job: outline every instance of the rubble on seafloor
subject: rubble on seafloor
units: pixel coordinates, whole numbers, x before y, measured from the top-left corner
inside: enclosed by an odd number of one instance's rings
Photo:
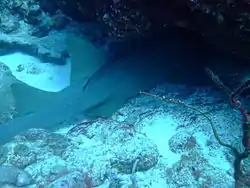
[[[9,168],[9,176],[0,176],[0,185],[10,185],[14,187],[26,186],[31,187],[70,187],[74,188],[105,187],[167,187],[171,188],[182,187],[233,187],[234,183],[233,155],[228,149],[221,146],[214,137],[209,123],[201,114],[179,105],[165,103],[146,96],[138,96],[130,101],[110,119],[84,120],[75,125],[71,125],[54,131],[39,129],[31,129],[17,136],[10,142],[0,147],[0,171],[4,168]],[[212,120],[221,138],[225,142],[235,145],[240,149],[241,137],[240,116],[237,110],[232,109],[222,94],[210,88],[188,88],[183,85],[162,85],[150,92],[173,99],[177,99],[200,109],[208,114]],[[25,175],[18,179],[12,174],[18,172]],[[244,169],[250,168],[247,159],[244,163]]]

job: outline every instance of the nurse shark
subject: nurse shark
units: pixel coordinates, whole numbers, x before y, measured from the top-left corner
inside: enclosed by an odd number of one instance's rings
[[[200,72],[200,68],[193,62],[196,58],[188,53],[179,51],[175,43],[169,41],[168,47],[164,46],[160,43],[150,43],[146,49],[143,48],[127,54],[122,57],[115,60],[110,60],[107,52],[102,49],[96,47],[86,40],[80,39],[74,36],[70,36],[68,41],[69,51],[71,58],[71,84],[64,89],[58,92],[46,92],[17,81],[10,85],[16,102],[17,117],[9,122],[0,125],[0,145],[10,141],[12,137],[25,131],[31,128],[36,128],[53,129],[58,128],[66,124],[73,123],[76,116],[80,116],[91,119],[102,117],[110,118],[116,112],[130,99],[135,96],[140,91],[150,89],[167,80],[170,80],[177,83],[184,80],[195,80]],[[188,74],[194,71],[197,75]]]

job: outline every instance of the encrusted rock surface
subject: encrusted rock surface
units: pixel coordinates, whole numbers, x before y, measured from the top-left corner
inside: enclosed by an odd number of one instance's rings
[[[8,53],[15,51],[20,51],[32,55],[37,56],[43,60],[49,62],[60,64],[64,64],[67,56],[66,41],[65,41],[67,33],[60,31],[65,29],[69,23],[70,19],[65,16],[59,12],[52,16],[48,14],[41,10],[40,6],[38,1],[32,0],[18,1],[20,0],[11,0],[9,1],[1,1],[0,4],[1,19],[0,20],[0,55]]]
[[[246,0],[241,0],[237,1],[233,0],[205,1],[207,0],[168,0],[164,1],[160,0],[153,1],[149,0],[104,0],[106,1],[55,0],[53,5],[47,5],[46,0],[41,0],[43,6],[40,6],[46,11],[56,13],[50,8],[54,6],[54,10],[61,10],[67,15],[78,21],[83,22],[87,20],[99,22],[102,27],[103,36],[110,36],[124,40],[131,37],[138,37],[150,35],[154,30],[163,30],[169,27],[175,26],[190,30],[204,36],[210,42],[219,48],[225,51],[249,58],[249,43],[250,37],[249,33],[250,27],[249,17],[250,3]]]
[[[109,43],[113,41],[125,41],[134,38],[138,38],[151,36],[156,31],[165,31],[166,28],[177,27],[192,31],[198,35],[204,36],[206,40],[216,46],[218,49],[238,55],[245,58],[249,58],[249,43],[250,37],[249,33],[250,27],[249,17],[250,3],[245,0],[236,1],[232,0],[221,0],[216,2],[201,0],[175,0],[177,1],[170,0],[164,1],[160,0],[152,1],[148,0],[144,1],[140,0],[108,0],[100,1],[96,0],[92,1],[68,0],[54,0],[53,2],[46,0],[26,0],[22,1],[18,0],[5,0],[0,3],[1,18],[0,25],[0,32],[8,34],[13,40],[0,39],[0,43],[4,46],[15,46],[14,49],[22,49],[26,48],[31,54],[36,54],[41,57],[56,60],[64,57],[66,49],[56,46],[50,46],[45,48],[37,46],[37,42],[42,42],[38,39],[49,36],[49,40],[58,40],[49,35],[51,31],[59,31],[63,30],[76,21],[81,24],[77,28],[83,33],[87,35],[92,41],[97,42],[103,41]],[[29,43],[29,45],[21,45],[20,41],[16,37],[19,36],[24,37]],[[49,42],[44,39],[45,44]],[[5,47],[0,50],[4,51]]]
[[[0,45],[4,47],[0,50],[0,55],[3,55],[12,52],[18,51],[26,53],[35,56],[37,56],[46,62],[51,62],[59,64],[64,64],[65,62],[65,58],[69,57],[68,56],[67,53],[66,38],[67,34],[65,33],[60,33],[54,32],[56,33],[51,33],[47,36],[45,37],[39,38],[32,36],[29,35],[25,33],[9,34],[4,34],[0,35]]]
[[[21,172],[25,175],[22,182],[31,183],[30,188],[41,187],[60,187],[79,188],[96,186],[113,187],[154,187],[189,187],[193,188],[206,186],[211,187],[233,187],[234,181],[233,156],[230,150],[221,146],[217,141],[212,133],[211,127],[207,120],[200,114],[182,105],[170,104],[145,96],[139,96],[131,101],[110,119],[83,120],[77,124],[66,127],[53,132],[41,129],[31,129],[15,137],[11,142],[7,143],[0,148],[0,170],[6,166],[11,166],[11,173],[1,181],[14,187],[17,182],[13,173]],[[221,99],[224,95],[210,88],[188,88],[181,85],[175,86],[167,84],[154,89],[151,93],[170,98],[178,99],[203,111],[208,112],[222,140],[227,143],[241,146],[241,132],[239,128],[241,119],[238,111],[232,110],[228,103]],[[242,169],[249,169],[249,161],[244,161]],[[243,183],[247,183],[247,179],[242,179]]]

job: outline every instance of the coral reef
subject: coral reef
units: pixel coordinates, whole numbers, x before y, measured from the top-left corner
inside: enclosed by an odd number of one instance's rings
[[[147,37],[152,35],[156,32],[164,33],[167,28],[177,27],[197,34],[203,36],[206,41],[212,44],[221,50],[235,54],[245,58],[249,58],[248,52],[249,46],[249,16],[248,11],[250,6],[248,2],[243,0],[237,1],[222,0],[217,2],[213,2],[201,0],[194,1],[190,0],[180,1],[166,0],[168,1],[157,0],[153,2],[148,0],[146,1],[135,0],[137,1],[125,0],[114,1],[108,0],[104,1],[56,0],[52,3],[47,0],[27,0],[23,1],[17,0],[11,0],[0,2],[0,9],[2,13],[0,25],[0,32],[11,35],[12,40],[4,40],[5,36],[0,41],[2,44],[10,46],[14,49],[22,48],[33,54],[46,58],[63,59],[65,50],[59,46],[46,48],[42,47],[42,51],[47,48],[47,52],[35,52],[33,51],[40,48],[37,43],[41,38],[47,37],[51,40],[55,38],[49,34],[52,32],[66,30],[73,25],[74,30],[78,30],[79,35],[85,34],[91,40],[96,43],[107,44],[120,41],[127,41],[131,39]],[[28,39],[30,41],[28,45],[22,44],[26,41],[19,41],[20,37]],[[50,42],[44,39],[45,43]]]
[[[7,184],[14,185],[17,187],[22,187],[30,185],[34,182],[33,181],[30,175],[26,172],[17,168],[9,166],[0,166],[0,171],[1,175],[0,180],[0,185],[1,187]]]
[[[182,187],[233,187],[235,183],[241,186],[249,186],[249,171],[250,167],[249,158],[249,113],[238,98],[240,93],[249,86],[249,81],[242,83],[234,92],[227,88],[223,88],[229,96],[231,104],[226,101],[224,96],[210,87],[193,88],[182,85],[174,85],[168,84],[162,85],[148,92],[139,92],[147,96],[140,95],[132,99],[122,108],[109,119],[101,118],[91,120],[80,117],[81,121],[58,130],[30,129],[18,135],[10,142],[0,147],[0,187],[25,187],[36,188],[49,187],[88,188],[101,186],[114,188],[123,187],[167,187],[171,188]],[[158,33],[164,33],[167,29],[176,27],[200,35],[205,39],[224,51],[229,51],[245,58],[249,58],[249,16],[248,11],[250,4],[246,1],[219,1],[215,2],[202,0],[166,1],[114,0],[110,1],[58,0],[51,1],[45,0],[2,0],[0,4],[1,17],[0,22],[0,56],[17,50],[38,57],[47,62],[62,64],[69,57],[66,40],[69,34],[76,34],[80,37],[85,36],[95,43],[103,47],[112,48],[112,43],[144,39]],[[1,112],[7,112],[0,114],[0,124],[11,119],[15,115],[14,100],[9,91],[12,77],[8,68],[0,62],[0,72],[1,86],[0,97],[6,99],[0,106]],[[235,78],[233,86],[244,78],[243,71],[237,71],[234,66],[232,73],[239,72],[238,76],[228,76],[228,80]],[[39,73],[39,69],[27,69],[19,65],[16,70],[20,72],[25,70],[33,74]],[[217,85],[222,86],[220,82],[215,75],[210,75]],[[133,51],[135,46],[126,43]],[[184,42],[181,37],[177,43]],[[238,110],[232,109],[231,105]]]
[[[1,1],[0,6],[1,13],[0,28],[1,35],[0,40],[1,48],[0,53],[1,55],[9,53],[15,51],[20,51],[25,52],[31,55],[37,56],[46,61],[52,61],[59,64],[64,64],[67,56],[65,40],[62,39],[66,37],[66,34],[56,32],[62,30],[67,26],[69,22],[69,18],[66,18],[63,14],[59,13],[51,16],[42,11],[38,1],[34,0],[21,1],[17,0],[12,0],[10,1]],[[54,33],[51,33],[53,29]]]
[[[86,1],[74,0],[76,1],[64,0],[56,0],[52,5],[44,0],[40,3],[43,10],[51,14],[55,14],[56,10],[60,10],[70,17],[81,22],[90,21],[98,22],[101,27],[102,33],[101,37],[106,36],[111,36],[114,38],[125,40],[132,37],[140,37],[149,35],[156,30],[163,30],[168,27],[178,27],[193,31],[205,37],[210,42],[222,50],[239,55],[243,57],[249,57],[248,53],[249,45],[249,10],[250,6],[248,1],[242,0],[238,1],[226,0],[221,0],[216,2],[201,0],[187,0],[183,1],[179,0],[175,1],[171,0],[164,1],[160,0],[152,1],[148,0],[144,1],[138,0],[126,0]]]
[[[16,169],[22,170],[32,176],[32,187],[58,187],[62,186],[75,187],[93,187],[97,186],[126,187],[133,186],[142,187],[146,186],[171,187],[185,186],[192,187],[213,187],[218,185],[222,187],[232,187],[234,183],[234,156],[230,150],[221,146],[212,133],[210,124],[201,114],[179,105],[173,104],[173,93],[182,93],[177,98],[181,100],[186,104],[191,104],[195,108],[201,106],[206,115],[210,117],[221,139],[227,143],[231,143],[239,149],[241,144],[241,131],[239,127],[241,120],[238,112],[231,109],[229,104],[224,100],[220,100],[225,97],[216,91],[206,88],[192,90],[181,86],[177,87],[163,85],[151,91],[152,95],[160,93],[166,99],[170,98],[172,103],[163,103],[147,96],[140,96],[133,99],[110,119],[100,118],[96,120],[88,120],[84,119],[79,123],[52,132],[41,129],[31,129],[15,137],[14,140],[2,146],[0,158],[2,166],[11,166]],[[244,170],[249,168],[249,163],[243,159],[242,166]],[[16,185],[12,180],[4,184]],[[215,106],[210,104],[216,102]]]

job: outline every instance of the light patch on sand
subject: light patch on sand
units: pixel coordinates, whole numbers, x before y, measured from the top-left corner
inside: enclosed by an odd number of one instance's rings
[[[69,62],[65,65],[57,65],[47,62],[43,62],[39,59],[29,55],[19,52],[0,56],[0,61],[9,67],[13,75],[19,80],[31,86],[45,91],[55,92],[59,91],[70,85],[70,71],[71,71]]]
[[[176,128],[178,124],[178,122],[170,116],[169,116],[163,115],[165,116],[157,116],[153,119],[151,119],[145,120],[148,122],[144,122],[146,125],[143,130],[148,137],[157,145],[160,155],[161,155],[165,158],[168,165],[171,166],[175,163],[179,161],[181,156],[178,154],[173,153],[169,148],[169,142],[170,138],[176,134]]]

